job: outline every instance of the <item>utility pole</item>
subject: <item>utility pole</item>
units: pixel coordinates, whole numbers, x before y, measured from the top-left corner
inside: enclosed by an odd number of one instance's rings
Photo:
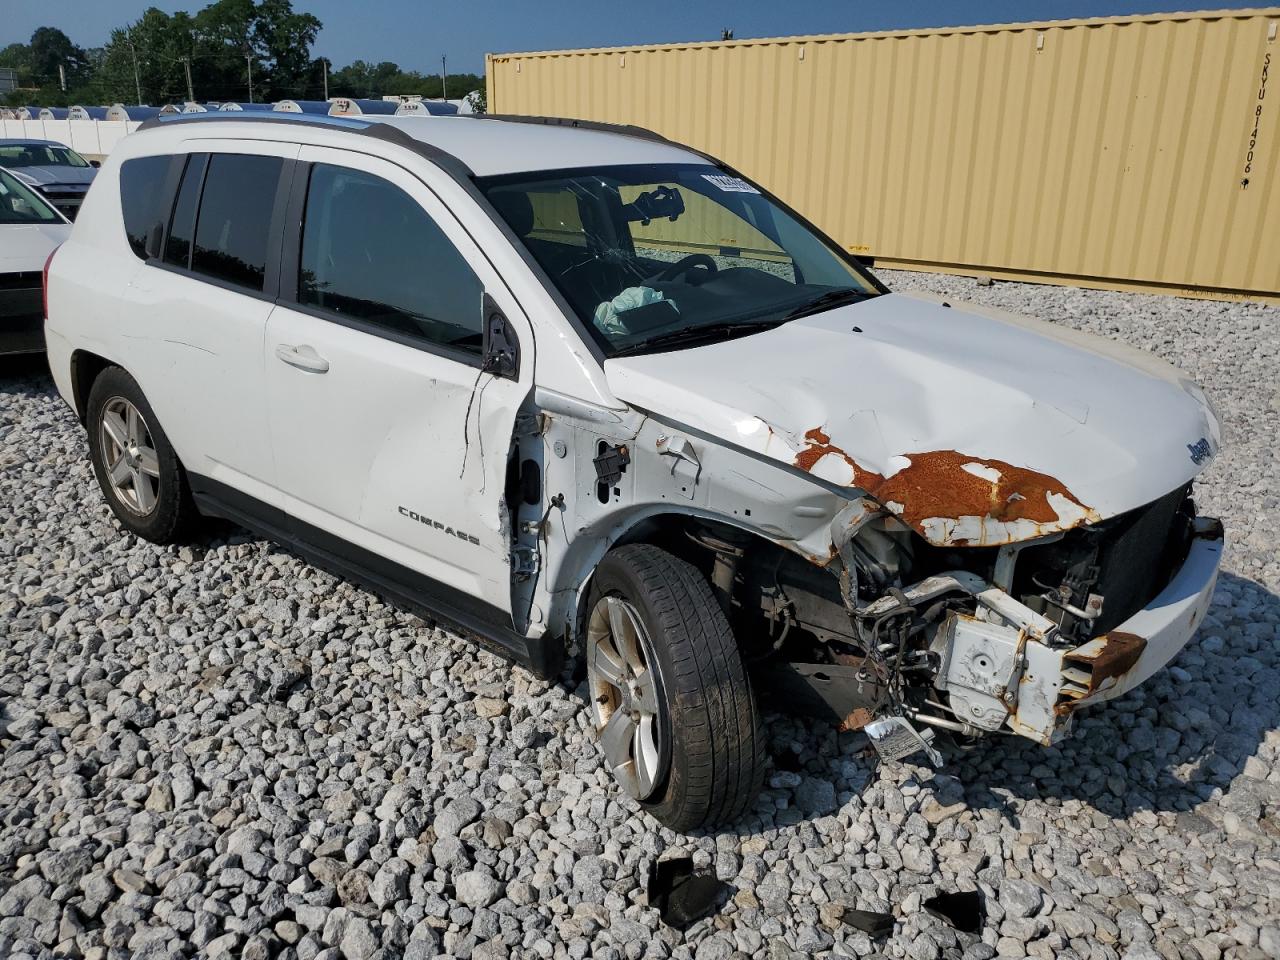
[[[329,98],[328,95],[328,83],[329,61],[325,58],[321,58],[323,70],[323,99],[327,102]]]
[[[248,89],[249,103],[253,104],[252,67],[251,61],[252,57],[252,54],[246,54],[246,60],[248,67]]]
[[[66,93],[66,81],[65,66],[61,61],[58,65],[58,69],[60,82],[60,88],[62,92]]]
[[[184,66],[186,78],[188,95],[188,102],[195,102],[191,73],[189,57],[183,57],[182,59]]]
[[[447,100],[447,74],[446,63],[447,59],[446,56],[442,56],[442,99]]]
[[[140,83],[140,77],[137,57],[136,48],[131,38],[127,40],[132,54],[135,77],[135,83],[137,99],[137,105],[142,106],[142,99]]]

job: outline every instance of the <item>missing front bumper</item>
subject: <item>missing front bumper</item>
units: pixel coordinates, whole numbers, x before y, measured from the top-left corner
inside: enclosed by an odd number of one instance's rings
[[[938,632],[932,646],[941,664],[935,684],[959,721],[987,731],[1006,729],[1046,745],[1061,739],[1069,730],[1073,714],[1081,707],[1117,697],[1146,680],[1175,657],[1193,635],[1211,601],[1224,543],[1221,523],[1203,517],[1196,521],[1190,548],[1181,568],[1149,604],[1111,631],[1074,648],[1055,643],[1054,626],[1043,617],[994,588],[974,592],[979,604],[975,616],[952,614]]]

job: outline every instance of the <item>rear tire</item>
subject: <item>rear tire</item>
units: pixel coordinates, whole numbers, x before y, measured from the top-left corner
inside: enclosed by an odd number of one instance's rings
[[[623,787],[658,821],[679,833],[739,821],[760,792],[766,760],[765,740],[757,707],[732,631],[705,578],[689,563],[653,545],[631,544],[612,551],[599,563],[589,595],[585,643],[592,714],[609,764]],[[637,760],[628,767],[616,745],[632,740],[631,732],[643,733],[650,687],[657,703],[654,723],[659,759],[652,776],[636,775],[646,764]],[[637,671],[615,661],[628,659],[601,655],[628,645],[627,636],[635,637],[642,659]],[[623,741],[611,735],[607,721],[640,705]],[[610,622],[622,625],[617,632],[625,639],[610,646],[612,633],[602,638]],[[632,759],[650,745],[642,737]]]
[[[137,382],[123,369],[113,366],[105,368],[93,383],[87,403],[86,422],[92,465],[105,499],[121,525],[138,536],[160,545],[179,541],[194,523],[197,513],[181,463]]]

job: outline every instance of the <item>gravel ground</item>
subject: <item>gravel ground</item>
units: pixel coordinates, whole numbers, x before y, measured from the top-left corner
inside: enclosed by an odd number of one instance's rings
[[[1280,309],[929,276],[885,273],[889,283],[1001,304],[1138,345],[1189,369],[1209,390],[1226,417],[1226,449],[1200,485],[1202,509],[1224,517],[1231,542],[1213,607],[1197,637],[1170,668],[1130,695],[1082,716],[1076,738],[1050,750],[1010,738],[951,758],[942,772],[910,764],[874,769],[854,736],[773,716],[768,727],[779,762],[754,817],[730,831],[687,839],[659,829],[609,784],[572,685],[546,685],[261,541],[227,528],[190,547],[162,549],[120,534],[103,505],[86,461],[85,437],[35,363],[5,363],[0,379],[0,956],[328,958],[413,957],[639,957],[964,956],[1243,958],[1280,956],[1280,563],[1279,559]],[[683,850],[732,885],[722,910],[682,934],[662,925],[643,890],[653,860]],[[920,909],[931,893],[982,889],[989,913],[982,938],[960,935]],[[900,919],[891,938],[877,943],[840,922],[841,905],[893,911]]]

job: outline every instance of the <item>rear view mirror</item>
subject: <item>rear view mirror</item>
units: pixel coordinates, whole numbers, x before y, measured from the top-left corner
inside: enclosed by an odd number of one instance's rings
[[[507,318],[489,294],[485,293],[482,298],[483,321],[483,352],[482,369],[498,378],[517,379],[520,356],[518,339]]]
[[[673,187],[660,186],[651,191],[639,194],[632,203],[624,205],[623,210],[628,222],[640,221],[646,227],[652,220],[665,218],[673,222],[686,210],[682,195],[678,189]]]
[[[97,160],[89,160],[89,165],[94,168],[101,168],[101,161]]]

